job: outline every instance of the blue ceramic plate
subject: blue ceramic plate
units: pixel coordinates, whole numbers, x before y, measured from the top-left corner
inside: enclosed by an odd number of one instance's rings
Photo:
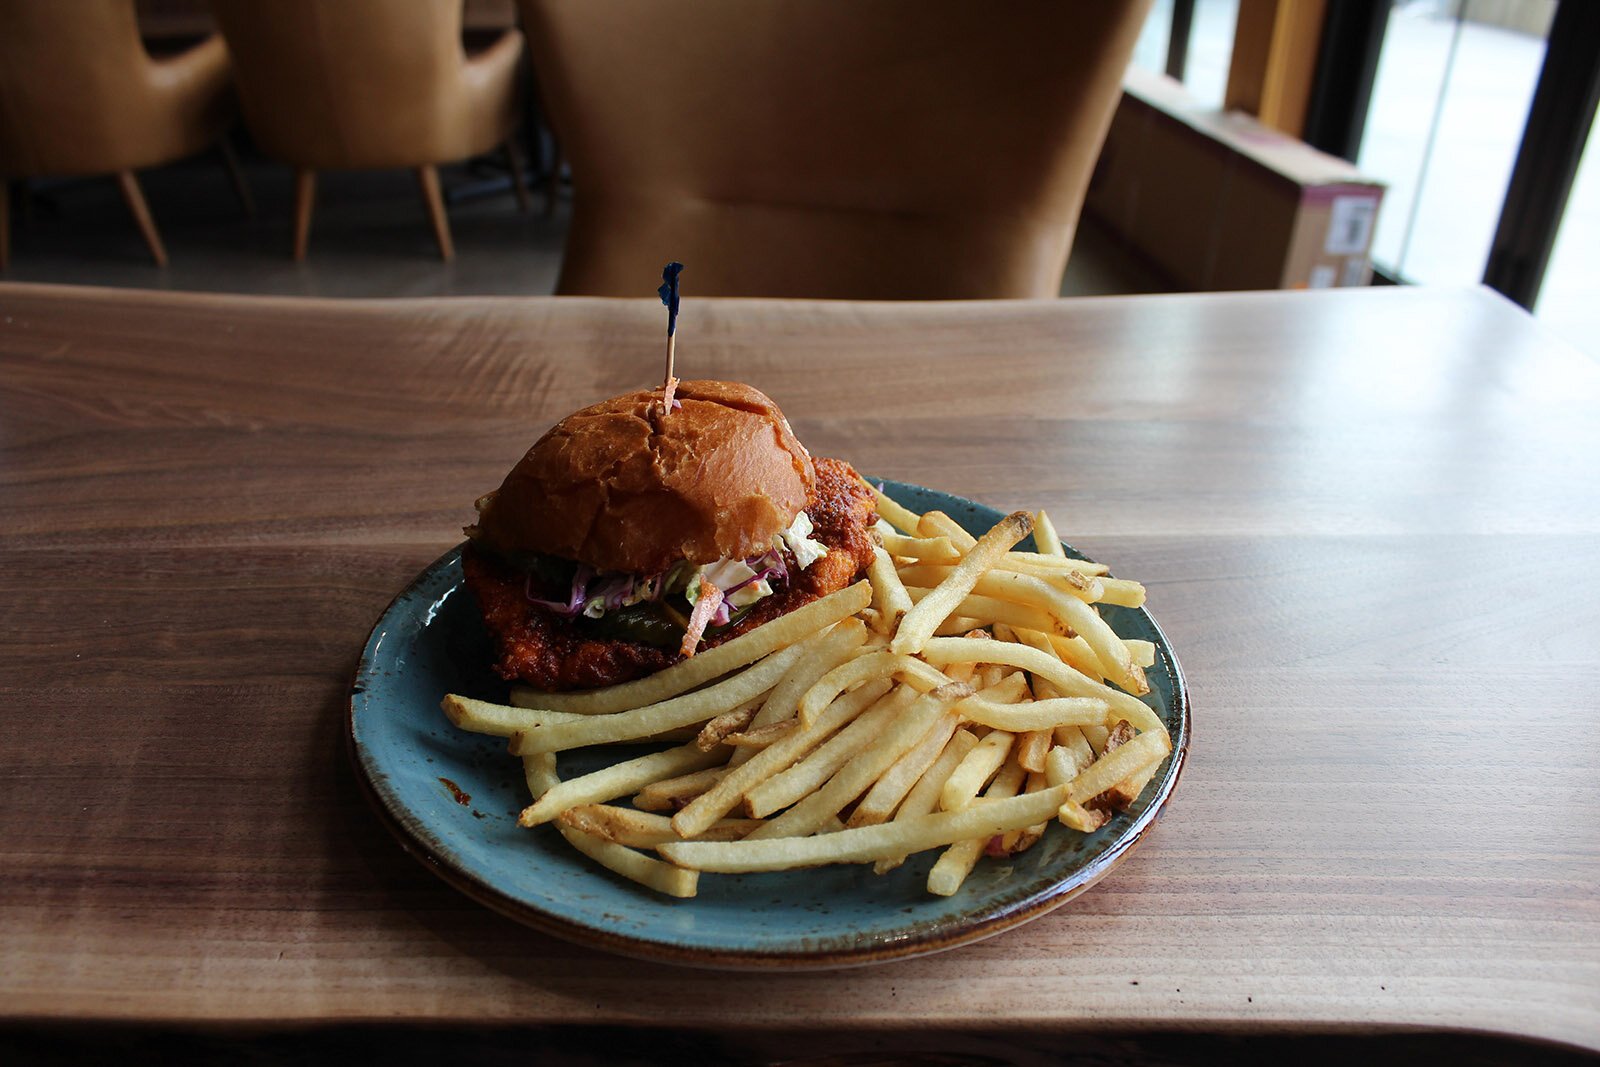
[[[659,896],[599,868],[574,851],[549,827],[519,829],[515,816],[529,802],[519,760],[507,755],[502,741],[456,731],[438,708],[446,692],[503,702],[508,687],[489,671],[490,645],[462,579],[459,547],[430,566],[390,606],[371,633],[352,686],[347,727],[354,763],[380,814],[406,848],[449,884],[513,918],[563,938],[633,956],[715,967],[834,967],[868,963],[945,949],[998,933],[1058,906],[1090,886],[1130,852],[1154,820],[1179,778],[1189,736],[1188,704],[1181,670],[1163,634],[1146,611],[1108,607],[1104,614],[1120,635],[1153,641],[1158,653],[1147,701],[1171,729],[1174,752],[1133,808],[1090,836],[1053,824],[1039,844],[1014,859],[982,859],[957,895],[946,899],[926,893],[925,878],[940,850],[924,852],[882,877],[867,864],[766,874],[701,876],[698,897],[686,901]],[[887,482],[885,491],[915,511],[943,510],[976,534],[1002,517],[992,509],[919,487]],[[559,772],[566,778],[643,750],[613,749],[562,755]]]

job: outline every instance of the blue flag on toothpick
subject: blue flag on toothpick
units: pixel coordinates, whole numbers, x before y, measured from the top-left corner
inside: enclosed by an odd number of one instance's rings
[[[662,270],[663,284],[659,287],[658,292],[663,304],[669,309],[667,334],[670,339],[675,333],[676,320],[679,308],[679,299],[678,278],[683,269],[683,263],[671,262]]]

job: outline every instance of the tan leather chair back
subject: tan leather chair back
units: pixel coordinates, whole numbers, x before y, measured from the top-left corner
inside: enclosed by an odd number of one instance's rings
[[[504,93],[506,104],[496,114],[472,105],[471,75],[461,40],[462,0],[212,0],[213,10],[234,55],[235,75],[247,124],[260,147],[271,154],[302,167],[340,169],[414,166],[465,158],[500,142],[515,120],[514,98]]]
[[[107,173],[152,165],[185,155],[217,136],[229,115],[219,95],[180,92],[184,81],[203,75],[213,81],[213,64],[201,73],[188,65],[153,62],[142,45],[133,0],[0,0],[0,173],[14,176]]]
[[[1149,0],[696,0],[690,4],[646,0],[519,0],[542,98],[572,168],[574,215],[559,292],[646,295],[665,260],[685,261],[684,291],[701,294],[882,298],[1043,297],[1056,295],[1082,203]]]

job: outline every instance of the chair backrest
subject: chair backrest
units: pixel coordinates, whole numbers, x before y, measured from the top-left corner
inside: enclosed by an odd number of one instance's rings
[[[466,62],[461,36],[463,0],[212,0],[212,8],[231,52],[242,109],[254,139],[264,151],[297,165],[320,168],[412,166],[460,157],[466,104],[461,75]]]
[[[148,87],[152,64],[142,44],[133,0],[0,0],[0,174],[23,175],[96,173],[122,169],[143,155],[149,111]]]
[[[562,293],[638,294],[668,258],[686,262],[685,290],[704,294],[882,298],[1041,297],[1056,295],[1083,199],[1149,0],[1013,0],[992,4],[958,0],[700,0],[690,4],[645,0],[519,0],[543,102],[571,167],[575,211],[559,288]]]

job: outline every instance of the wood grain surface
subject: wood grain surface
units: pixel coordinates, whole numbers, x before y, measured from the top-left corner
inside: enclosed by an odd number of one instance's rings
[[[119,1021],[248,1026],[384,1021],[692,1029],[709,1033],[1001,1031],[1037,1042],[1064,1031],[1244,1034],[1476,1032],[1600,1048],[1600,369],[1488,291],[1407,289],[922,305],[688,300],[680,323],[679,373],[746,379],[777,398],[812,451],[1004,508],[1048,506],[1067,541],[1142,581],[1192,683],[1195,740],[1179,791],[1144,846],[1094,890],[1044,918],[982,943],[931,957],[836,973],[731,975],[616,959],[526,930],[451,891],[400,850],[365,804],[341,745],[344,694],[367,631],[395,593],[459,537],[472,505],[559,415],[658,376],[662,317],[654,300],[482,299],[352,302],[221,297],[0,285],[0,1021],[41,1025]]]

